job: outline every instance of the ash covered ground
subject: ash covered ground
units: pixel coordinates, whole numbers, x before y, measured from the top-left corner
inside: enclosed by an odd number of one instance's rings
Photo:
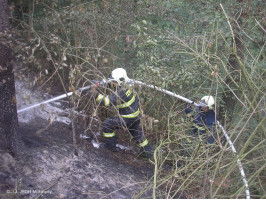
[[[121,151],[117,152],[111,152],[105,149],[98,148],[100,135],[96,141],[95,134],[85,133],[89,138],[80,138],[80,135],[84,134],[83,121],[76,122],[77,155],[74,150],[71,121],[69,118],[69,110],[64,105],[64,101],[52,103],[29,110],[19,114],[19,128],[24,146],[21,150],[19,157],[15,159],[6,153],[1,153],[0,156],[2,161],[0,173],[1,183],[1,198],[134,198],[138,197],[145,198],[152,198],[150,190],[142,192],[146,185],[148,180],[152,178],[153,172],[152,165],[145,159],[138,157],[136,153],[133,153],[131,145],[135,146],[129,140],[127,144],[120,144]],[[27,88],[27,84],[17,81],[16,85],[18,106],[18,110],[48,98],[48,96],[40,92],[33,92]]]

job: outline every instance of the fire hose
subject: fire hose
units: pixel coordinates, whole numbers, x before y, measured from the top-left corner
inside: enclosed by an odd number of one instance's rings
[[[239,168],[239,170],[241,174],[243,183],[246,189],[245,191],[246,193],[246,199],[250,199],[250,193],[249,189],[248,182],[246,179],[246,176],[242,165],[238,155],[234,146],[231,140],[223,126],[221,125],[219,121],[217,121],[217,124],[218,126],[222,131],[225,137],[229,144],[234,155],[237,159],[237,164]],[[164,93],[184,101],[191,104],[192,103],[196,106],[198,106],[198,104],[186,98],[169,91],[158,87],[156,86],[147,84],[140,81],[135,80],[134,82],[137,84],[142,85],[146,87],[148,87]]]
[[[219,121],[217,121],[217,125],[222,131],[234,155],[237,159],[237,163],[240,173],[241,174],[243,183],[246,189],[245,188],[246,195],[246,199],[250,199],[250,193],[248,183],[241,161],[231,140],[223,126],[221,125]],[[198,104],[182,96],[176,94],[172,92],[165,89],[160,88],[156,86],[141,82],[142,81],[134,80],[129,80],[130,84],[134,83],[140,85],[150,88],[151,88],[164,93],[168,95],[179,99],[191,104],[193,103],[196,107]],[[17,113],[20,113],[38,106],[45,104],[62,99],[71,96],[75,92],[69,92],[69,93],[58,96],[40,103],[35,104],[31,106],[18,110]],[[97,81],[92,83],[94,84],[103,86],[108,82],[104,81]],[[79,88],[79,91],[82,92],[90,89],[92,85],[90,85],[85,87]]]

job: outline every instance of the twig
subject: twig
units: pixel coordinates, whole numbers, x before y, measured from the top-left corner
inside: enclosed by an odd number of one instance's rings
[[[257,20],[255,17],[255,20],[262,30],[266,33],[266,31],[263,27]]]

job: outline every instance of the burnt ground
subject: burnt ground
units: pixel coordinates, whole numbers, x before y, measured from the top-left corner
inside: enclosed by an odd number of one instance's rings
[[[105,149],[98,149],[94,147],[89,140],[79,139],[77,136],[78,155],[75,155],[73,146],[71,126],[60,122],[55,122],[45,130],[43,129],[47,126],[48,122],[42,119],[36,118],[29,123],[20,123],[20,130],[24,144],[24,148],[20,151],[20,157],[15,161],[12,157],[7,154],[2,154],[3,162],[1,166],[0,176],[1,182],[5,181],[7,184],[2,187],[0,197],[7,198],[109,198],[133,198],[141,192],[150,178],[152,178],[153,172],[152,165],[146,160],[129,151],[111,152]],[[152,198],[151,190],[147,190],[139,197],[144,198]]]
[[[91,121],[86,117],[86,122],[82,119],[77,118],[75,125],[78,154],[75,154],[72,135],[72,127],[69,123],[69,111],[67,111],[66,101],[62,100],[34,108],[18,115],[19,123],[19,131],[22,137],[23,145],[19,152],[19,156],[14,159],[10,154],[0,151],[0,198],[88,198],[92,199],[113,198],[119,199],[124,198],[152,198],[152,190],[147,187],[147,181],[152,180],[153,172],[153,165],[147,160],[140,157],[134,141],[131,141],[129,134],[122,130],[116,132],[119,138],[118,143],[126,147],[134,147],[129,150],[122,150],[115,152],[100,148],[95,148],[92,142],[97,137],[98,142],[104,142],[101,135],[100,122],[104,119]],[[24,80],[16,80],[16,93],[18,110],[51,98],[51,97],[41,90],[36,91],[30,88],[30,79]],[[92,132],[83,132],[89,123]],[[90,139],[80,139],[80,134],[86,134]],[[49,126],[49,120],[54,122]]]

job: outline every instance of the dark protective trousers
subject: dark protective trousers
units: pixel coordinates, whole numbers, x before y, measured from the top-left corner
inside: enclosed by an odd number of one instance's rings
[[[117,137],[115,133],[115,129],[117,129],[121,127],[127,128],[130,133],[138,145],[144,148],[144,150],[150,152],[151,148],[149,144],[148,144],[141,146],[146,140],[142,131],[140,127],[140,118],[139,116],[134,118],[124,118],[117,116],[118,117],[113,117],[106,119],[103,123],[103,133],[105,138],[106,146],[108,149],[112,149],[116,147],[117,141]]]

